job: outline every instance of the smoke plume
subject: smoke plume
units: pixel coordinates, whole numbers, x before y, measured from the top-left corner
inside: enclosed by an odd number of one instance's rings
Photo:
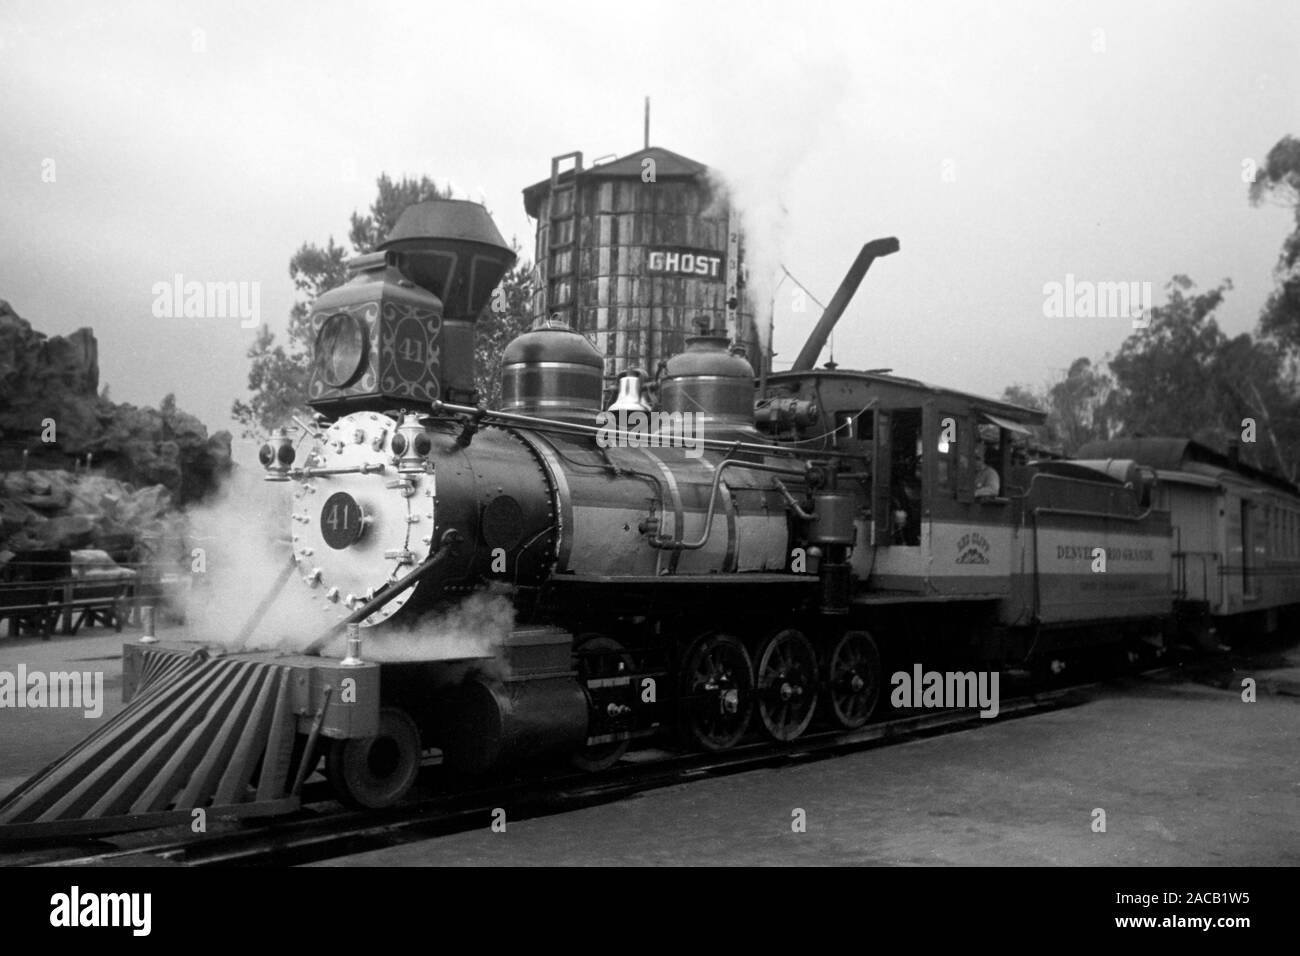
[[[781,277],[790,214],[789,197],[799,168],[814,154],[834,120],[848,84],[846,67],[835,61],[793,56],[788,50],[769,49],[763,57],[762,69],[737,72],[735,94],[717,120],[725,133],[730,130],[712,168],[715,184],[722,187],[739,217],[743,231],[746,288],[761,345],[765,353],[771,348],[770,337],[774,297]]]

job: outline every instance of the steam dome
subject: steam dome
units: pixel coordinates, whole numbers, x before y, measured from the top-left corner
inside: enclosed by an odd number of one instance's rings
[[[502,360],[502,411],[591,424],[602,408],[602,381],[603,363],[600,355],[585,337],[560,319],[537,319],[528,331],[518,336],[507,345]]]

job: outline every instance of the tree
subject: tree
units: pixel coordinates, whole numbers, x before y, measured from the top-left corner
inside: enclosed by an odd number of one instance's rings
[[[1081,357],[1074,361],[1064,376],[1039,391],[1024,385],[1012,385],[1005,389],[1002,397],[1004,401],[1047,412],[1047,422],[1035,431],[1038,445],[1070,455],[1088,441],[1110,438],[1114,433],[1114,425],[1109,405],[1115,383],[1105,371],[1094,367],[1089,358]]]
[[[1251,204],[1257,206],[1266,201],[1292,209],[1295,225],[1284,241],[1274,268],[1276,286],[1263,306],[1258,323],[1256,352],[1272,347],[1273,353],[1256,355],[1256,374],[1240,380],[1253,394],[1253,407],[1266,424],[1269,451],[1273,465],[1292,481],[1300,480],[1300,139],[1288,135],[1279,140],[1269,152],[1264,167],[1251,182],[1248,193]],[[1268,365],[1269,375],[1261,379],[1257,369],[1261,362]]]
[[[1027,408],[1043,411],[1047,410],[1045,397],[1042,393],[1034,391],[1029,385],[1019,384],[1013,384],[1005,388],[1001,397],[1001,401]]]
[[[1225,438],[1229,443],[1248,436],[1241,444],[1241,457],[1249,463],[1281,475],[1294,483],[1300,475],[1300,401],[1283,372],[1285,362],[1282,351],[1275,342],[1244,333],[1221,344],[1214,360],[1214,377],[1221,390],[1220,403],[1223,409]]]
[[[1049,386],[1037,388],[1021,383],[1006,386],[999,400],[1007,403],[1047,413],[1047,421],[1042,425],[1028,426],[1032,434],[1031,446],[1035,449],[1040,449],[1055,453],[1062,452],[1062,443],[1053,422],[1048,398]]]
[[[422,176],[419,181],[407,178],[395,183],[387,174],[381,174],[377,182],[378,196],[375,202],[371,205],[369,215],[362,217],[356,211],[352,214],[349,238],[358,254],[373,252],[385,241],[405,208],[410,205],[435,199],[453,199],[451,187],[440,187],[429,176]]]
[[[1071,454],[1088,441],[1109,439],[1113,435],[1112,415],[1110,409],[1110,399],[1114,389],[1114,382],[1105,370],[1095,368],[1089,358],[1081,357],[1074,361],[1063,378],[1052,386],[1049,392],[1050,414],[1065,451]]]
[[[1268,202],[1294,210],[1295,226],[1284,241],[1274,271],[1277,285],[1263,306],[1254,336],[1246,333],[1228,339],[1213,317],[1232,284],[1226,278],[1218,287],[1199,293],[1187,276],[1175,276],[1167,286],[1168,302],[1152,310],[1151,323],[1143,332],[1129,337],[1109,363],[1109,373],[1093,369],[1087,358],[1075,361],[1065,379],[1041,391],[1014,385],[1005,391],[1003,399],[1048,411],[1047,441],[1058,440],[1068,452],[1077,449],[1079,437],[1102,438],[1121,433],[1136,436],[1187,436],[1222,451],[1239,444],[1242,460],[1295,481],[1300,480],[1300,139],[1285,135],[1269,152],[1264,165],[1251,180],[1247,196],[1253,206]]]
[[[530,303],[534,288],[534,277],[531,265],[521,256],[503,278],[500,285],[476,324],[475,347],[476,386],[480,401],[491,407],[499,405],[501,396],[500,377],[503,353],[510,340],[527,329],[530,323]],[[512,246],[518,257],[520,249],[517,239],[512,239]]]
[[[1244,333],[1230,339],[1222,332],[1213,316],[1232,284],[1227,280],[1214,289],[1199,293],[1189,278],[1177,275],[1167,286],[1168,302],[1152,310],[1149,328],[1128,338],[1106,368],[1094,366],[1088,358],[1076,359],[1063,379],[1040,390],[1017,384],[1006,389],[1002,399],[1048,412],[1048,421],[1037,436],[1043,445],[1073,455],[1083,443],[1119,436],[1187,436],[1221,452],[1238,443],[1242,460],[1295,481],[1300,475],[1300,398],[1287,374],[1284,350],[1276,341]]]
[[[1193,281],[1179,274],[1166,285],[1168,303],[1152,308],[1149,327],[1128,337],[1109,364],[1116,386],[1110,411],[1128,434],[1154,436],[1189,436],[1213,445],[1223,445],[1222,383],[1218,380],[1213,360],[1226,340],[1213,316],[1232,284],[1229,280],[1206,292],[1197,293]]]
[[[1257,206],[1266,201],[1291,208],[1294,212],[1296,226],[1284,241],[1274,270],[1277,286],[1265,304],[1260,317],[1259,330],[1262,335],[1275,340],[1292,355],[1293,365],[1300,352],[1300,139],[1285,135],[1270,151],[1263,169],[1258,171],[1248,190],[1250,203]]]
[[[370,253],[386,240],[402,211],[411,204],[438,198],[452,198],[451,187],[441,187],[429,176],[394,180],[385,173],[377,179],[377,196],[365,216],[353,211],[348,236],[352,253],[329,237],[324,247],[305,242],[290,260],[289,271],[300,297],[292,308],[285,342],[280,344],[266,327],[262,327],[250,349],[249,400],[235,400],[231,412],[248,437],[257,437],[289,422],[292,417],[306,415],[305,399],[310,376],[311,332],[309,321],[311,301],[347,280],[346,262],[351,256]],[[492,302],[480,318],[476,332],[477,384],[482,395],[498,398],[499,357],[505,342],[523,325],[533,281],[530,264],[521,260],[509,271]]]

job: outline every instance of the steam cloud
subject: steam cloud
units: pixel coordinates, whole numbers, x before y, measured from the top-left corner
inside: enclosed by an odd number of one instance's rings
[[[362,658],[373,661],[440,660],[475,658],[495,658],[514,625],[514,604],[502,590],[490,590],[473,594],[450,608],[425,614],[409,626],[381,626],[363,631]],[[341,657],[345,649],[346,635],[341,635],[327,644],[321,652],[326,656]]]
[[[191,549],[201,548],[202,568],[191,567],[191,586],[184,602],[186,639],[233,647],[241,629],[289,562],[291,551],[289,535],[292,485],[267,482],[248,469],[235,468],[210,502],[188,510]],[[288,580],[247,644],[248,648],[302,649],[324,629],[330,619],[309,596],[301,581]]]
[[[211,503],[189,510],[190,548],[201,548],[204,570],[191,575],[192,585],[184,600],[185,638],[234,650],[273,650],[289,653],[301,652],[337,620],[336,609],[311,598],[296,569],[276,595],[260,623],[242,646],[235,646],[241,630],[284,571],[292,551],[289,536],[292,484],[266,482],[247,469],[236,469]],[[427,613],[408,626],[385,624],[362,629],[362,658],[377,661],[494,658],[514,625],[514,608],[506,587],[502,586],[471,595],[449,609]],[[319,650],[324,657],[343,657],[347,635],[340,633]]]
[[[781,274],[790,209],[785,201],[800,166],[813,154],[832,123],[848,88],[848,69],[837,61],[792,56],[789,51],[768,48],[763,69],[740,72],[727,109],[718,119],[725,131],[731,130],[713,168],[714,181],[727,193],[743,227],[747,289],[761,346],[765,352],[770,349],[773,300]]]

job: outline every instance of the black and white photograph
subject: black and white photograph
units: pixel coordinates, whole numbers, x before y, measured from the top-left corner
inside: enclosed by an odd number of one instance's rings
[[[105,928],[103,938],[170,937],[177,888],[219,895],[276,886],[334,900],[410,884],[409,868],[565,869],[732,869],[765,900],[778,868],[886,868],[937,904],[947,872],[994,908],[1016,893],[1059,908],[1056,929],[1149,939],[1171,929],[1231,946],[1271,930],[1259,879],[1300,859],[1300,7],[1289,0],[909,2],[818,0],[168,2],[3,0],[0,30],[0,881],[39,895],[13,913],[42,931]],[[570,910],[634,905],[600,876]]]

